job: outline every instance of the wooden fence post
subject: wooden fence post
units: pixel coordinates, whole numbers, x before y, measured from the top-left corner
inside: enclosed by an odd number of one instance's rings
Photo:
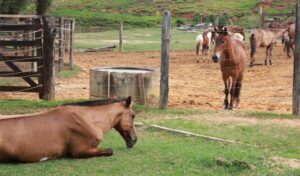
[[[171,27],[171,13],[168,11],[164,11],[163,13],[162,26],[162,37],[161,56],[161,71],[160,90],[160,108],[163,109],[167,109],[168,107],[168,103],[169,83],[169,59],[170,41],[171,37],[170,33]]]
[[[62,71],[64,64],[65,52],[64,37],[64,17],[60,17],[59,20],[59,29],[60,27],[59,32],[59,71]]]
[[[43,51],[42,36],[42,27],[43,29],[42,22],[42,18],[35,18],[34,21],[35,26],[35,30],[37,31],[35,34],[35,39],[38,39],[38,47],[35,48],[36,56],[40,58],[42,58],[37,61],[37,68],[40,75],[38,78],[38,85],[43,85],[44,83],[44,79],[43,75],[44,71],[43,62]],[[42,99],[43,99],[44,92],[44,88],[41,88],[39,92],[39,98]]]
[[[44,23],[44,27],[43,25],[44,30],[43,43],[43,70],[44,74],[43,79],[43,99],[46,100],[54,100],[55,98],[54,77],[54,47],[55,27],[55,23],[54,18],[55,17],[51,16],[47,18],[43,17]]]
[[[123,52],[123,23],[121,20],[119,30],[119,52]]]
[[[71,68],[72,70],[74,66],[74,41],[75,25],[75,19],[71,19],[73,20],[70,20],[70,43],[69,58],[69,65]]]
[[[294,66],[293,85],[293,115],[300,115],[300,102],[299,104],[300,98],[300,61],[299,63],[300,55],[300,4],[299,1],[296,5],[296,37],[294,55]]]

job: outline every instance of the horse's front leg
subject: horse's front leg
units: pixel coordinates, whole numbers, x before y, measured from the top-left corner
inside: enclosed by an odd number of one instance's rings
[[[77,158],[87,158],[92,157],[105,156],[109,156],[113,155],[113,150],[110,148],[104,149],[100,149],[96,147],[92,148],[88,149],[89,150],[78,151],[74,153],[72,153],[72,157]]]
[[[269,52],[269,64],[272,65],[272,51],[274,47],[273,43],[270,47]]]
[[[236,78],[232,78],[232,85],[231,83],[232,87],[231,85],[230,96],[230,102],[228,110],[233,110],[233,103],[236,99],[236,95],[235,97],[236,93],[236,87],[237,79]]]
[[[225,105],[224,109],[228,109],[229,101],[228,103],[228,98],[229,90],[230,80],[225,78],[223,78],[224,86],[225,87],[224,92],[225,96],[224,103],[224,107]]]

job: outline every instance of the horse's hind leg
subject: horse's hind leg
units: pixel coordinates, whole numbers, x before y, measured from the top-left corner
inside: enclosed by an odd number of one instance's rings
[[[267,61],[269,57],[269,54],[270,46],[267,46],[266,48],[266,52],[265,65],[267,65]]]
[[[274,45],[271,45],[269,51],[269,64],[272,65],[272,51],[274,47]]]
[[[230,102],[228,110],[232,110],[233,108],[233,103],[236,99],[236,82],[237,82],[236,78],[232,78],[232,84],[230,92],[230,97],[231,95],[230,100]]]
[[[208,49],[205,49],[204,56],[205,54],[204,58],[205,56],[205,61],[206,59],[209,63],[208,53]]]
[[[206,58],[205,51],[206,50],[203,46],[202,53],[202,58],[203,64],[205,61],[205,56]]]
[[[240,100],[240,94],[242,86],[242,79],[238,79],[236,83],[236,87],[235,85],[236,89],[235,93],[236,103],[236,107],[238,107]]]

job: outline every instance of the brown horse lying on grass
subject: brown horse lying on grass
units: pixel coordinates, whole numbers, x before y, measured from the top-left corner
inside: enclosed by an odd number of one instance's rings
[[[229,34],[226,27],[224,28],[219,28],[220,30],[216,29],[217,33],[219,34],[216,40],[216,44],[214,52],[212,58],[215,63],[219,61],[221,68],[222,76],[225,88],[224,92],[225,94],[224,104],[226,109],[233,110],[233,103],[236,102],[236,106],[237,108],[240,100],[240,93],[242,86],[243,75],[245,67],[246,56],[245,47],[244,43],[239,40],[232,38]],[[230,105],[228,102],[228,95],[230,92]],[[230,80],[231,77],[232,83]]]
[[[104,136],[111,128],[115,128],[119,132],[126,142],[128,148],[132,148],[137,140],[136,134],[133,121],[134,121],[135,114],[131,107],[131,96],[126,99],[120,100],[100,100],[83,102],[71,104],[65,106],[59,107],[44,113],[25,116],[15,117],[0,120],[0,162],[35,162],[48,160],[63,157],[84,158],[102,156],[111,156],[113,153],[112,149],[100,149],[98,146]]]

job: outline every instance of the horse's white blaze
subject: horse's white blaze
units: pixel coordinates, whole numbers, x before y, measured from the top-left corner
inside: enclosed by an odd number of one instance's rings
[[[44,157],[40,159],[39,162],[47,161],[49,158],[48,157]]]
[[[216,52],[215,54],[219,61],[221,58],[221,53],[220,52]]]

